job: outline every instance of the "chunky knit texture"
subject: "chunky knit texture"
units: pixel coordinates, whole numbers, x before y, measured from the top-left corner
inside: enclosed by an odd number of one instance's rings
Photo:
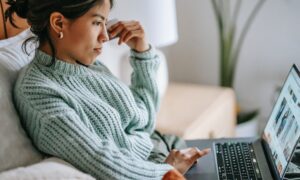
[[[155,115],[158,108],[159,100],[155,77],[159,64],[159,58],[152,47],[149,51],[142,53],[131,51],[131,58],[130,62],[133,68],[132,80],[130,88],[115,78],[103,64],[98,61],[88,67],[76,64],[72,64],[57,60],[53,66],[48,67],[52,57],[38,50],[34,59],[21,73],[15,86],[14,93],[15,104],[20,113],[23,124],[37,148],[45,153],[64,159],[83,171],[88,173],[99,179],[160,179],[172,166],[165,164],[156,164],[147,160],[153,147],[151,142],[150,135],[154,130],[155,124]]]

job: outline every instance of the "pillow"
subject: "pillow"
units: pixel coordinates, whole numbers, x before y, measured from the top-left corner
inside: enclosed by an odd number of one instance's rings
[[[26,180],[34,180],[32,179],[41,180],[39,179],[48,180],[64,180],[68,179],[72,180],[76,179],[87,180],[96,180],[93,177],[78,170],[74,167],[68,163],[60,159],[52,157],[45,160],[39,163],[27,167],[23,167],[7,171],[3,173],[0,173],[0,179],[3,180],[19,179]]]
[[[27,48],[28,52],[31,52],[29,56],[22,50],[22,43],[29,37],[33,36],[29,28],[23,31],[23,32],[16,36],[7,39],[1,40],[0,41],[0,66],[2,66],[7,69],[11,71],[16,71],[18,70],[30,62],[34,54],[35,44],[31,42],[30,44],[29,42]]]
[[[31,59],[34,54],[32,53],[29,56],[22,51],[22,44],[24,40],[32,35],[29,29],[28,29],[16,36],[5,40],[0,40],[0,139],[0,172],[9,169],[31,164],[39,161],[42,159],[42,155],[35,149],[22,127],[16,110],[14,107],[12,99],[13,84],[16,79],[18,71],[23,67],[30,62]],[[32,42],[28,47],[29,52],[34,52],[35,46]]]

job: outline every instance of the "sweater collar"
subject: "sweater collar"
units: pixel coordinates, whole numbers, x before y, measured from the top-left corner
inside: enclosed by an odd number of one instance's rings
[[[67,74],[72,75],[78,75],[86,73],[88,69],[86,66],[78,64],[72,64],[59,59],[55,58],[55,62],[53,65],[49,66],[48,66],[51,62],[52,58],[53,57],[49,55],[40,50],[37,49],[36,52],[34,60],[34,62],[48,68],[53,70],[59,73]]]

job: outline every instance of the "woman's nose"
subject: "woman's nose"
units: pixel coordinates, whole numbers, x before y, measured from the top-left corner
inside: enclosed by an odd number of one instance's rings
[[[109,40],[108,32],[106,28],[107,27],[105,27],[102,32],[101,32],[99,36],[99,40],[102,42],[105,42]]]

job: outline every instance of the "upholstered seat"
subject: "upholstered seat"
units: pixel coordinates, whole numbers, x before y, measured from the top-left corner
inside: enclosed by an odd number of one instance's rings
[[[233,90],[228,88],[215,87],[211,86],[203,86],[194,84],[174,83],[170,83],[164,96],[159,114],[158,113],[157,128],[162,132],[179,135],[185,139],[211,138],[224,137],[229,137],[234,136],[236,120],[235,103],[235,96]]]

